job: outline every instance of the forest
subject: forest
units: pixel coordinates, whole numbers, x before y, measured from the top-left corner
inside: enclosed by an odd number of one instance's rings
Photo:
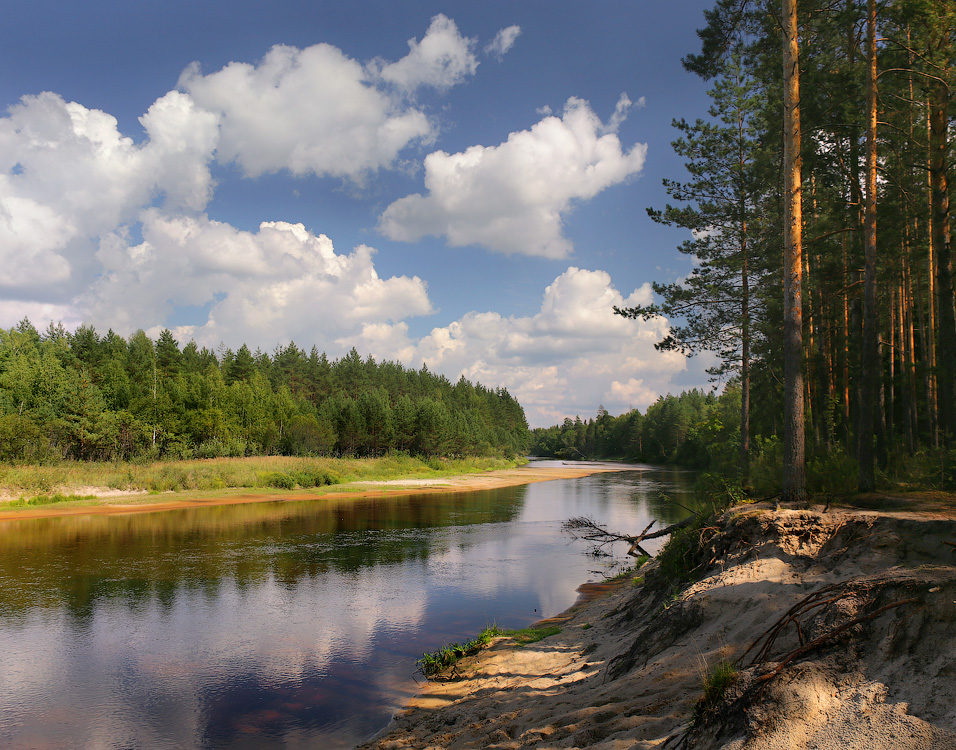
[[[698,392],[662,397],[645,412],[613,417],[602,409],[595,419],[534,431],[534,453],[572,457],[626,457],[718,468],[746,486],[773,464],[785,499],[801,499],[821,467],[866,491],[893,477],[952,487],[956,430],[956,304],[951,247],[950,138],[953,113],[955,0],[717,0],[699,31],[700,47],[683,58],[685,68],[710,83],[708,111],[695,120],[675,119],[674,151],[685,161],[685,175],[663,182],[669,202],[646,209],[653,220],[688,231],[679,251],[694,260],[686,278],[655,283],[656,303],[615,311],[634,320],[666,315],[671,327],[658,349],[718,355],[711,375],[725,387],[721,397]],[[167,330],[154,343],[141,331],[127,339],[81,327],[71,334],[54,325],[41,335],[26,320],[0,337],[0,461],[36,461],[52,456],[87,459],[237,455],[256,453],[372,455],[393,449],[423,453],[516,453],[529,447],[522,407],[506,392],[363,358],[354,350],[337,362],[289,344],[268,355],[244,347],[214,353],[188,343],[182,350]]]
[[[561,425],[533,429],[531,435],[531,455],[569,460],[615,460],[681,467],[698,471],[700,491],[709,495],[731,491],[739,498],[746,494],[758,498],[776,497],[781,491],[782,442],[780,435],[772,432],[755,434],[748,481],[745,486],[740,480],[740,424],[741,394],[739,383],[732,382],[718,395],[698,389],[661,396],[643,412],[636,409],[615,417],[600,407],[595,418],[566,418]],[[856,462],[841,449],[811,454],[806,467],[808,492],[822,495],[853,492],[857,485]],[[938,453],[925,451],[887,467],[879,476],[885,482],[924,484],[938,482]]]
[[[534,436],[545,453],[574,447],[585,455],[613,455],[714,465],[699,436],[719,423],[738,454],[725,468],[749,485],[753,461],[777,461],[785,498],[798,499],[806,493],[808,466],[839,466],[861,490],[872,490],[877,482],[922,470],[925,483],[951,486],[956,421],[956,333],[951,246],[950,177],[956,2],[940,0],[837,0],[718,0],[699,31],[700,49],[684,57],[684,66],[710,83],[708,116],[692,121],[676,119],[673,149],[685,162],[687,178],[663,182],[671,203],[647,209],[653,220],[688,230],[691,236],[678,250],[694,259],[693,272],[677,282],[656,282],[657,303],[616,311],[633,319],[668,316],[673,327],[658,349],[719,355],[713,378],[727,384],[729,405],[698,393],[662,398],[645,413],[564,425]],[[660,432],[679,434],[682,428],[659,417],[666,411],[685,411],[695,437],[678,448]]]
[[[460,379],[455,385],[442,376],[360,356],[355,349],[333,362],[314,348],[307,354],[291,342],[269,355],[244,346],[214,352],[191,341],[182,348],[167,329],[154,342],[142,330],[125,339],[110,331],[102,337],[89,325],[70,332],[53,323],[41,334],[26,318],[11,330],[0,329],[0,462],[41,463],[65,459],[107,461],[238,457],[256,455],[316,456],[321,455],[375,456],[399,450],[428,457],[440,455],[514,456],[527,450],[528,430],[523,408],[503,387],[494,390]]]

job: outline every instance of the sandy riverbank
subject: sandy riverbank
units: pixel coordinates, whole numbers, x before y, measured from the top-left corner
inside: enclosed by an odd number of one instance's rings
[[[68,487],[56,488],[60,493],[97,496],[87,502],[61,504],[37,507],[5,508],[0,503],[0,521],[74,515],[98,515],[162,511],[204,506],[317,499],[351,497],[357,498],[410,496],[416,494],[442,492],[466,492],[495,489],[557,479],[579,478],[597,473],[620,470],[609,464],[580,464],[563,466],[527,466],[446,477],[396,479],[380,481],[363,481],[330,486],[320,491],[282,490],[257,491],[237,490],[218,492],[188,492],[153,494],[142,492],[126,493],[108,488],[86,487]]]
[[[562,633],[520,648],[506,638],[459,664],[456,673],[427,687],[366,750],[497,750],[579,748],[610,750],[662,748],[721,748],[725,750],[794,750],[803,749],[878,750],[956,747],[956,546],[956,513],[947,512],[903,512],[780,510],[748,506],[725,515],[717,527],[698,532],[703,542],[684,562],[702,565],[695,582],[676,585],[656,560],[637,574],[555,619]],[[737,677],[721,699],[705,710],[698,706],[704,677],[721,661],[736,663]]]

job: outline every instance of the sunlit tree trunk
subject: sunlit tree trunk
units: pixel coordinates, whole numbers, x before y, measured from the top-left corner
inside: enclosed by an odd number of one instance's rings
[[[841,295],[841,328],[843,336],[841,350],[841,371],[842,376],[841,399],[843,414],[844,447],[849,451],[851,443],[850,374],[851,366],[850,337],[850,308],[849,291],[850,281],[848,235],[844,232],[842,240],[842,273],[843,289]]]
[[[784,438],[783,501],[800,501],[806,497],[802,317],[802,213],[801,187],[799,56],[796,0],[783,0],[784,45],[783,51],[784,101],[784,263],[783,271],[784,301]]]
[[[916,419],[916,388],[913,284],[910,267],[910,250],[908,242],[908,220],[904,225],[904,233],[901,262],[900,261],[902,279],[900,298],[900,321],[901,383],[900,390],[903,409],[902,418],[907,451],[911,454],[915,449],[915,443],[918,427]]]

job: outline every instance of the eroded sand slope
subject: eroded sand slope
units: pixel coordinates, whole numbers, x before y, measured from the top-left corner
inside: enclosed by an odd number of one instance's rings
[[[797,511],[746,508],[729,513],[704,532],[688,561],[701,567],[694,584],[677,584],[653,561],[640,572],[644,582],[625,581],[608,593],[563,615],[562,633],[522,648],[503,638],[486,651],[459,665],[458,674],[432,685],[381,735],[364,749],[548,748],[721,748],[726,750],[956,748],[956,521],[944,514]],[[738,663],[739,675],[722,700],[706,710],[695,705],[702,694],[702,678],[721,659]]]

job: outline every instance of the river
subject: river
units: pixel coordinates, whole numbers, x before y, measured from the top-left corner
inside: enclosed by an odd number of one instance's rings
[[[614,573],[621,559],[589,556],[586,545],[560,530],[564,519],[585,515],[624,532],[637,533],[655,518],[672,523],[685,515],[692,487],[693,474],[644,466],[622,466],[620,471],[496,490],[383,499],[351,499],[231,505],[117,516],[81,516],[11,521],[0,524],[0,748],[23,749],[336,750],[352,747],[385,726],[391,714],[417,690],[414,660],[426,651],[475,635],[488,624],[517,629],[561,612],[574,602],[578,584]]]

